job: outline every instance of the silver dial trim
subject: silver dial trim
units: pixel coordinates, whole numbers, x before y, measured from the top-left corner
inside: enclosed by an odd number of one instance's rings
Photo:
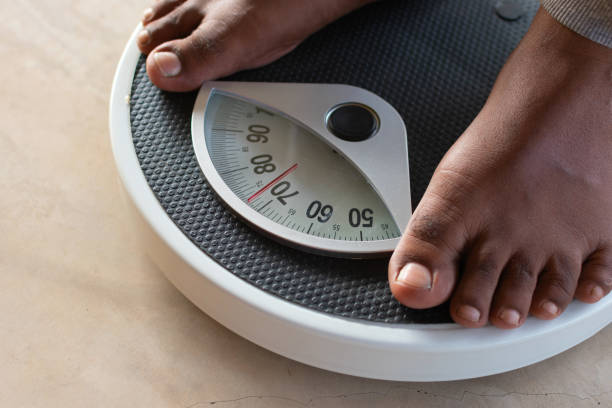
[[[405,229],[411,214],[410,186],[408,164],[408,150],[405,126],[399,114],[385,101],[371,92],[353,86],[333,84],[315,84],[232,82],[219,81],[203,83],[194,106],[191,128],[194,150],[199,164],[208,182],[225,203],[248,222],[272,238],[285,244],[319,254],[355,258],[367,258],[383,256],[393,251],[400,238],[375,241],[342,241],[308,235],[282,226],[262,215],[239,199],[223,180],[214,166],[208,151],[204,129],[206,107],[213,90],[252,101],[256,104],[276,111],[307,128],[320,137],[353,164],[368,181],[379,195],[391,213],[401,231]],[[379,122],[378,132],[368,139],[361,142],[350,142],[339,139],[327,129],[326,116],[334,107],[347,102],[366,105],[376,112]]]

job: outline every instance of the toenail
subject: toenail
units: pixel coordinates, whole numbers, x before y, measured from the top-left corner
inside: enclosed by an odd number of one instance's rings
[[[146,45],[151,41],[151,37],[149,31],[145,29],[145,30],[140,31],[140,32],[138,35],[137,40],[140,45]]]
[[[402,268],[397,277],[396,281],[405,285],[420,289],[431,289],[432,283],[432,279],[430,271],[424,266],[416,263],[409,263]]]
[[[503,321],[509,325],[516,326],[518,325],[520,320],[520,316],[519,312],[513,309],[504,309],[499,313],[498,317]]]
[[[602,298],[604,297],[604,290],[599,286],[594,286],[591,290],[590,294],[592,298],[596,301],[598,301]]]
[[[152,8],[146,8],[148,9],[144,10],[143,17],[143,22],[147,23],[146,22],[150,21],[153,16],[154,13]]]
[[[471,306],[467,305],[461,305],[457,310],[457,315],[463,319],[472,322],[477,322],[480,320],[481,314],[479,310]]]
[[[181,70],[181,64],[179,59],[177,55],[171,52],[156,52],[153,57],[156,64],[158,68],[164,76],[168,77],[172,77],[178,75]]]
[[[559,311],[559,310],[558,306],[554,303],[550,301],[545,301],[541,304],[540,308],[548,313],[548,314],[553,315],[557,315]]]

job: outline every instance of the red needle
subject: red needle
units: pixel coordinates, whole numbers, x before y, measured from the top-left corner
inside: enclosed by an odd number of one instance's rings
[[[255,199],[266,191],[285,177],[295,170],[298,166],[298,164],[297,163],[292,166],[265,186],[248,198],[248,202],[250,203],[251,201]]]

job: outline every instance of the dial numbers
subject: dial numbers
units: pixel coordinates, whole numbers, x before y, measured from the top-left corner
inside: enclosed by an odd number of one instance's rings
[[[213,91],[208,101],[204,122],[206,144],[211,161],[221,178],[238,198],[257,212],[284,227],[309,235],[336,240],[355,241],[376,241],[400,237],[399,228],[381,199],[357,169],[315,134],[280,114],[266,110],[242,99]]]

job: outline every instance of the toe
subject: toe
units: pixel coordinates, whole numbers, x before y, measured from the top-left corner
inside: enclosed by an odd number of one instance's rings
[[[214,79],[222,75],[216,75],[225,64],[221,59],[214,60],[213,56],[216,52],[215,47],[205,39],[203,33],[198,28],[188,38],[166,42],[149,54],[146,64],[147,72],[152,82],[161,89],[172,91],[187,91],[195,89],[204,81]]]
[[[467,235],[463,221],[463,212],[456,206],[463,201],[455,197],[457,189],[446,189],[443,182],[436,181],[435,175],[426,193],[415,211],[405,232],[389,263],[389,280],[392,293],[402,304],[414,308],[427,308],[441,304],[449,298],[456,281],[459,253],[465,244]]]
[[[144,26],[164,16],[169,13],[175,9],[180,5],[186,1],[184,0],[157,0],[152,6],[146,9],[143,13],[143,17],[142,22]]]
[[[518,327],[524,323],[530,307],[538,276],[542,266],[531,257],[525,254],[515,254],[506,265],[502,273],[495,293],[489,318],[492,324],[500,328],[509,329]]]
[[[612,289],[612,250],[608,249],[602,249],[592,254],[583,265],[575,295],[577,299],[587,303],[595,303],[608,294]]]
[[[223,27],[216,25],[212,19],[210,21],[205,19],[199,27],[186,38],[170,41],[163,44],[150,53],[147,59],[147,72],[152,82],[161,89],[172,91],[187,91],[195,89],[204,81],[218,78],[237,71],[240,67],[240,58],[244,53],[235,53],[230,50],[238,48],[232,42],[233,35],[227,35]]]
[[[141,52],[148,54],[159,45],[171,40],[187,37],[190,34],[199,26],[203,18],[203,14],[201,8],[191,5],[191,3],[186,3],[174,9],[167,14],[146,24],[138,35],[137,42]]]
[[[474,246],[467,258],[461,279],[452,297],[450,309],[454,321],[466,327],[481,327],[487,323],[491,304],[501,272],[508,259],[507,245],[499,244],[484,241]]]
[[[563,256],[559,255],[551,258],[538,278],[538,282],[533,297],[530,309],[531,314],[541,319],[549,320],[558,317],[572,300],[576,289],[581,268],[581,258],[577,256]]]

